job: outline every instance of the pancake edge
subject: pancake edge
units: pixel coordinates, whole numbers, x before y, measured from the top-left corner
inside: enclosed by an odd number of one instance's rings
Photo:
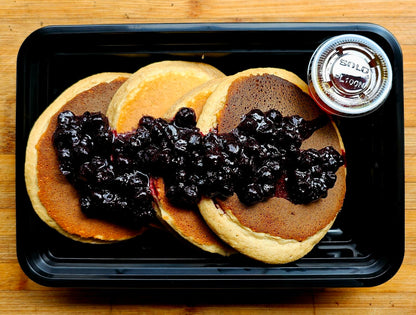
[[[224,243],[224,246],[218,246],[213,244],[211,245],[202,244],[196,240],[191,236],[185,234],[179,229],[175,225],[174,218],[168,213],[164,209],[158,198],[155,198],[154,207],[156,214],[158,218],[166,229],[182,238],[197,247],[207,252],[218,254],[224,256],[229,256],[236,253],[234,249],[228,246],[228,244]],[[193,211],[192,209],[188,211]]]
[[[206,222],[215,233],[228,244],[239,252],[254,259],[270,264],[285,264],[300,259],[312,250],[315,245],[324,237],[333,224],[336,218],[335,218],[325,227],[313,235],[302,241],[298,241],[293,239],[286,239],[265,233],[251,231],[253,230],[240,224],[238,220],[230,211],[221,209],[209,198],[202,198],[199,204],[200,211]]]
[[[50,123],[51,118],[66,104],[77,95],[90,89],[102,83],[109,83],[119,78],[127,78],[131,75],[128,73],[121,73],[103,72],[82,79],[69,87],[52,102],[42,113],[38,118],[32,128],[28,139],[25,156],[25,180],[27,192],[31,201],[33,208],[42,221],[63,235],[74,240],[86,243],[102,244],[123,240],[125,239],[109,240],[103,240],[102,236],[98,235],[93,238],[86,238],[73,234],[67,232],[60,226],[48,215],[47,210],[40,201],[38,194],[39,190],[37,169],[38,159],[37,150],[36,146],[47,129]]]

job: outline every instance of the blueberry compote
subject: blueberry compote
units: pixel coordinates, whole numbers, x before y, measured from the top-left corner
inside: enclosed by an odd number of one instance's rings
[[[60,170],[79,191],[81,208],[88,216],[107,218],[117,221],[143,225],[153,219],[152,196],[149,184],[149,177],[160,177],[164,179],[166,196],[173,205],[191,209],[196,207],[202,195],[212,198],[226,198],[236,193],[241,201],[249,206],[275,196],[284,197],[294,203],[308,203],[326,196],[328,190],[334,186],[336,179],[336,171],[344,162],[342,157],[332,146],[319,149],[300,150],[302,142],[327,123],[326,115],[309,122],[296,115],[283,117],[278,110],[265,111],[253,110],[244,116],[238,126],[229,133],[219,134],[215,130],[203,136],[197,127],[195,113],[191,108],[181,108],[171,122],[162,119],[146,116],[141,119],[137,129],[131,133],[118,134],[110,129],[107,118],[99,113],[86,113],[79,117],[68,110],[58,115],[58,125],[53,139],[60,165]]]
[[[138,134],[125,134],[117,136],[110,128],[106,117],[99,113],[85,113],[81,116],[75,116],[70,110],[58,114],[58,125],[53,137],[53,141],[58,157],[60,170],[77,190],[79,192],[81,209],[89,217],[101,218],[132,227],[137,228],[150,222],[154,217],[152,203],[153,199],[150,191],[148,174],[135,167],[136,160],[123,160],[120,152],[128,150],[134,151],[132,136],[138,137]]]

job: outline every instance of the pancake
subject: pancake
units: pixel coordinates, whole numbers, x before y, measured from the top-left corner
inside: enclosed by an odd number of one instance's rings
[[[227,256],[235,252],[230,247],[225,244],[212,232],[198,212],[192,211],[174,206],[170,204],[165,195],[165,187],[162,178],[157,178],[154,183],[158,195],[157,199],[157,212],[159,217],[181,236],[190,242],[206,251]],[[178,100],[165,114],[165,119],[173,119],[176,113],[180,108],[187,107],[192,108],[195,112],[197,120],[201,112],[206,101],[218,85],[224,78],[219,78],[207,82],[193,89]]]
[[[152,116],[156,118],[163,116],[176,101],[185,94],[194,88],[210,80],[224,76],[224,74],[215,68],[209,65],[201,63],[180,61],[162,61],[145,66],[136,71],[121,87],[114,96],[108,108],[107,115],[109,119],[110,125],[120,133],[127,132],[136,128],[140,118],[146,115]]]
[[[67,89],[43,112],[34,125],[29,136],[26,152],[25,171],[25,180],[28,193],[35,211],[44,222],[62,234],[74,240],[89,243],[106,243],[128,239],[140,234],[142,231],[134,230],[101,220],[86,217],[81,211],[78,194],[76,190],[60,171],[58,162],[52,142],[52,136],[56,128],[58,115],[61,111],[70,110],[77,115],[82,115],[85,111],[96,112],[105,112],[114,94],[130,75],[126,73],[101,73],[86,78],[76,83]]]
[[[222,81],[226,78],[223,75],[222,77],[215,79],[210,80],[194,88],[185,94],[181,97],[168,109],[164,115],[164,118],[169,120],[173,119],[178,110],[184,107],[188,107],[193,109],[195,113],[197,121],[208,98]]]
[[[214,200],[203,197],[199,205],[201,214],[212,230],[222,239],[238,251],[252,258],[268,263],[287,263],[303,257],[318,243],[331,227],[343,203],[346,189],[346,169],[344,165],[337,170],[337,180],[334,187],[329,189],[327,197],[308,204],[294,204],[285,199],[274,197],[264,202],[249,206],[242,204],[235,195],[225,200]],[[269,68],[259,68],[244,71],[228,78],[222,82],[207,100],[197,124],[202,133],[206,133],[216,127],[219,133],[229,132],[238,125],[242,116],[252,109],[268,110],[277,109],[285,116],[297,114],[309,121],[323,114],[307,93],[307,85],[293,73],[281,69]],[[330,122],[303,142],[301,149],[313,148],[318,149],[332,145],[342,155],[344,151],[342,140],[334,123]]]
[[[119,90],[114,97],[107,112],[110,122],[118,132],[129,131],[137,126],[138,122],[142,116],[147,115],[172,119],[178,110],[182,107],[191,107],[199,114],[206,100],[225,75],[209,65],[179,61],[166,61],[149,65],[138,70]],[[152,180],[155,196],[155,210],[158,217],[165,226],[198,247],[206,251],[223,255],[228,255],[234,251],[221,241],[208,227],[198,212],[177,207],[170,204],[165,194],[164,181],[159,178]]]

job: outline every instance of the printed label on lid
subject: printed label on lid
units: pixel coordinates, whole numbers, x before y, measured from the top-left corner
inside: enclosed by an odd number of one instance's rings
[[[359,57],[349,54],[351,55],[344,55],[335,62],[331,72],[332,80],[337,88],[342,91],[346,93],[355,94],[360,93],[368,87],[370,80],[370,74],[369,76],[370,69],[366,61]]]

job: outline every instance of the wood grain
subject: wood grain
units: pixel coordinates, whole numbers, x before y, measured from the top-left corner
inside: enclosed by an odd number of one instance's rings
[[[22,1],[0,0],[0,80],[0,204],[0,313],[54,313],[123,314],[132,313],[161,314],[251,314],[255,313],[276,314],[363,314],[416,314],[416,104],[416,6],[414,0],[393,1],[357,0],[344,1],[336,0],[315,1],[299,0],[288,1],[224,0],[184,0],[180,1],[136,0],[127,1],[105,0],[55,1]],[[393,279],[382,285],[371,288],[355,288],[294,291],[283,292],[277,296],[275,302],[264,304],[229,303],[226,298],[218,301],[195,302],[186,300],[181,302],[148,300],[131,292],[115,292],[43,287],[29,280],[20,269],[16,256],[15,233],[15,129],[16,59],[20,45],[29,34],[42,26],[58,24],[160,23],[187,22],[369,22],[378,24],[390,30],[401,45],[404,58],[405,132],[406,151],[405,156],[405,180],[406,252],[402,267]]]

